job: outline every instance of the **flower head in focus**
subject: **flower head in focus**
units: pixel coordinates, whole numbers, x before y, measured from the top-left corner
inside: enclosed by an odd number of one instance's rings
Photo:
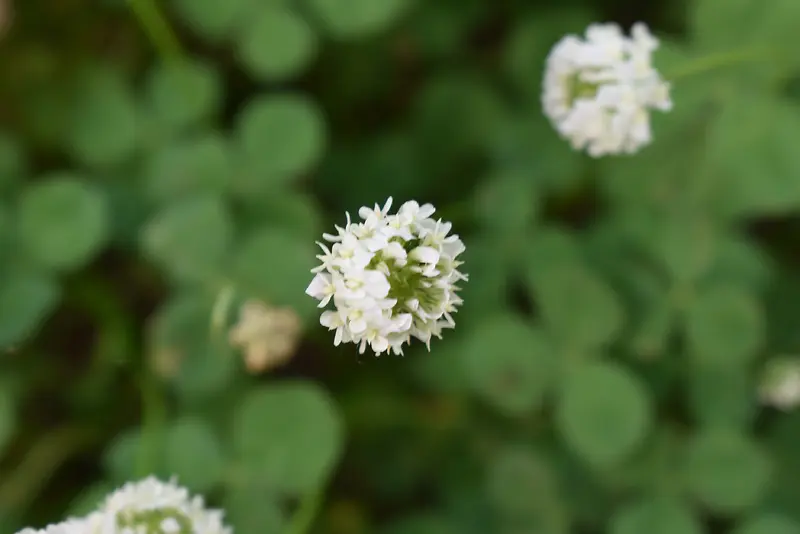
[[[346,227],[336,227],[337,235],[323,234],[323,238],[333,246],[318,243],[324,253],[316,257],[323,263],[311,271],[315,276],[306,290],[307,294],[320,301],[320,308],[332,303],[334,309],[322,312],[321,324],[336,332],[334,343],[351,342],[357,344],[362,354],[368,345],[377,356],[385,352],[403,353],[402,347],[414,337],[424,342],[429,350],[432,337],[440,338],[443,329],[453,328],[455,324],[452,316],[463,301],[457,296],[458,283],[469,278],[457,269],[463,264],[457,257],[466,249],[457,235],[449,235],[452,224],[431,218],[436,209],[430,204],[420,205],[414,201],[405,202],[394,215],[388,214],[393,201],[390,197],[384,206],[362,207],[358,212],[361,222],[353,223],[348,212]]]
[[[232,534],[232,529],[224,524],[222,511],[205,508],[203,497],[190,495],[187,489],[179,486],[173,481],[166,483],[152,477],[140,481],[128,483],[108,496],[100,509],[103,519],[108,526],[102,533],[135,534]]]
[[[765,368],[759,391],[760,400],[763,404],[773,406],[782,410],[789,410],[800,405],[800,359],[790,358],[781,358],[770,361]]]
[[[263,371],[286,363],[294,354],[299,339],[301,323],[299,318],[292,308],[277,308],[269,306],[255,300],[250,300],[244,303],[240,311],[239,321],[230,331],[230,344],[244,349],[245,363],[249,371],[254,373]]]
[[[668,86],[652,65],[652,55],[659,43],[642,22],[632,26],[631,37],[626,37],[617,24],[590,24],[583,38],[568,34],[554,46],[547,59],[542,98],[544,112],[562,137],[569,140],[575,150],[585,150],[593,157],[615,154],[633,153],[652,141],[649,113],[653,109],[668,111],[672,106]]]

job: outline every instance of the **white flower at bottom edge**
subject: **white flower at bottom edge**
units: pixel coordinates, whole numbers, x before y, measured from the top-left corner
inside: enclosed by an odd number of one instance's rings
[[[543,110],[561,136],[567,139],[575,150],[585,150],[594,157],[635,152],[652,141],[649,113],[654,109],[666,111],[672,108],[668,84],[664,82],[652,64],[652,54],[659,42],[642,22],[633,26],[630,37],[626,37],[617,24],[592,24],[587,28],[584,39],[569,34],[555,45],[547,58],[542,97]]]
[[[119,534],[139,534],[141,527],[158,528],[165,534],[232,534],[232,528],[224,525],[224,515],[223,511],[206,508],[203,497],[191,496],[186,488],[178,486],[174,481],[163,482],[152,476],[140,481],[128,483],[108,496],[99,511],[104,515],[115,519]]]
[[[70,518],[56,524],[49,525],[41,529],[26,528],[16,533],[18,534],[118,534],[116,526],[108,521],[108,517],[102,513],[96,512],[82,518]]]

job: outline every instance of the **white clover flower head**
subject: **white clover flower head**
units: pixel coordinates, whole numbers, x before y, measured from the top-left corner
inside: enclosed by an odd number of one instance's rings
[[[779,358],[770,361],[765,368],[759,390],[759,396],[762,403],[787,411],[800,405],[800,359],[794,358]]]
[[[202,496],[191,496],[187,489],[177,485],[174,480],[166,483],[151,476],[141,481],[128,483],[108,496],[100,510],[109,529],[102,531],[117,534],[232,534],[232,529],[224,524],[224,513],[218,510],[206,509]]]
[[[323,308],[332,302],[334,309],[321,313],[320,323],[335,332],[334,344],[357,343],[361,354],[368,345],[377,356],[385,352],[403,355],[403,345],[410,343],[412,337],[424,341],[429,350],[432,337],[441,338],[442,329],[455,327],[453,316],[463,301],[457,296],[458,283],[469,278],[457,269],[463,264],[457,257],[466,249],[457,235],[449,235],[452,224],[430,218],[436,210],[431,204],[420,205],[414,201],[405,202],[394,216],[388,213],[393,201],[390,197],[383,206],[361,207],[358,212],[362,222],[353,224],[348,213],[345,228],[336,226],[337,234],[323,234],[324,240],[333,243],[331,247],[318,243],[324,253],[316,257],[323,263],[311,271],[315,274],[305,293],[321,302],[318,307]]]
[[[117,534],[113,526],[108,524],[104,515],[98,512],[94,512],[88,516],[81,518],[69,518],[62,522],[55,524],[49,525],[41,529],[25,528],[16,534]]]
[[[593,157],[634,153],[652,141],[649,110],[669,111],[672,107],[669,84],[663,81],[652,64],[652,54],[658,47],[658,41],[643,23],[633,24],[630,37],[626,37],[617,24],[590,24],[583,38],[568,34],[554,46],[547,59],[543,86],[542,103],[544,112],[561,136],[569,141],[575,150],[585,150]]]

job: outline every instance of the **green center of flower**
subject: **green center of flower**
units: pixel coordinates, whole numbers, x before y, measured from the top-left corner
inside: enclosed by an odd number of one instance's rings
[[[595,97],[599,86],[596,84],[585,82],[579,78],[578,74],[575,74],[567,80],[567,92],[569,96],[569,103],[571,107],[577,100],[584,99],[591,99]]]
[[[165,534],[164,526],[166,522],[178,523],[179,529],[175,534],[193,534],[193,529],[191,520],[181,511],[173,508],[164,508],[164,509],[133,511],[128,511],[122,512],[117,515],[117,521],[118,527],[123,528],[139,529],[144,528],[144,534]],[[172,530],[169,534],[173,534]]]
[[[387,278],[390,288],[387,298],[397,300],[396,311],[412,313],[411,309],[407,304],[409,300],[416,299],[423,310],[432,311],[439,307],[445,296],[445,290],[437,287],[426,287],[422,285],[433,280],[414,270],[413,268],[422,265],[409,257],[405,265],[399,266],[394,258],[388,258],[380,252],[374,256],[367,269],[374,269],[381,263],[385,263],[389,271]],[[396,240],[402,244],[408,254],[419,245],[418,239],[403,243],[402,240]],[[437,267],[441,272],[445,267],[441,262]]]

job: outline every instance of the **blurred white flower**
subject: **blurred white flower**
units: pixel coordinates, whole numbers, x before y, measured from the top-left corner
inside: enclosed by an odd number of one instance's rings
[[[27,528],[20,531],[16,534],[118,534],[113,524],[108,523],[105,516],[100,513],[96,512],[84,518],[70,518],[60,523],[50,525],[42,529],[38,529]]]
[[[323,252],[318,258],[323,264],[311,270],[315,276],[306,290],[307,294],[320,301],[320,307],[326,307],[332,301],[335,309],[322,312],[320,323],[335,332],[334,345],[350,342],[359,345],[359,352],[363,353],[368,345],[377,355],[386,352],[403,354],[402,347],[414,337],[425,342],[429,350],[431,337],[440,338],[442,329],[454,327],[453,315],[462,302],[456,293],[460,289],[456,284],[469,278],[457,269],[464,263],[456,258],[466,249],[457,235],[449,235],[451,224],[431,219],[435,209],[431,204],[420,205],[412,200],[403,204],[396,215],[388,215],[393,201],[390,197],[383,207],[361,207],[358,213],[363,222],[352,223],[348,212],[346,227],[336,227],[337,235],[323,234],[325,240],[334,244],[330,247],[318,242]]]
[[[245,364],[250,372],[260,372],[280,365],[286,362],[293,356],[299,340],[301,325],[299,317],[292,308],[277,308],[268,306],[261,302],[255,300],[251,300],[244,303],[241,309],[238,323],[230,331],[230,343],[234,346],[242,348],[244,352]]]
[[[779,358],[768,362],[763,374],[759,390],[760,399],[763,404],[773,406],[782,410],[789,410],[800,405],[800,359],[794,358]]]
[[[554,46],[547,59],[542,98],[544,112],[561,136],[569,141],[575,150],[585,150],[593,157],[625,153],[633,153],[652,141],[649,113],[651,109],[670,110],[672,106],[669,94],[669,88],[652,65],[652,54],[658,46],[658,42],[642,22],[632,26],[631,37],[626,37],[617,24],[590,24],[583,39],[573,35],[567,35]]]
[[[100,510],[104,522],[102,534],[232,534],[232,529],[224,524],[223,511],[207,509],[201,496],[191,496],[187,489],[179,486],[173,481],[166,483],[152,477],[140,481],[128,483],[107,497]],[[84,534],[94,533],[87,530]]]

